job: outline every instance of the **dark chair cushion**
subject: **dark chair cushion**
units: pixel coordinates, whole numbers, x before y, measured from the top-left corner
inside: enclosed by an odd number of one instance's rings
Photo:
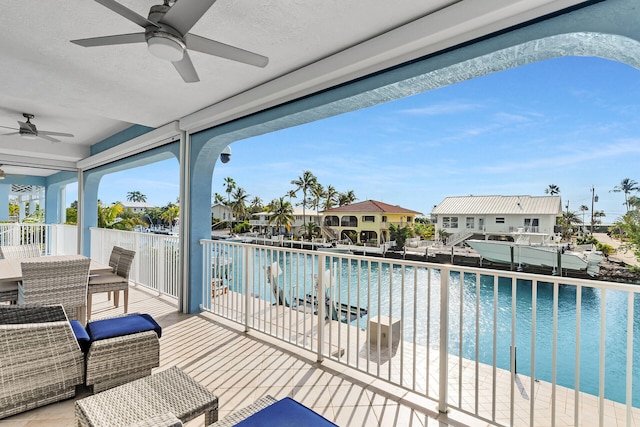
[[[86,329],[92,341],[100,340],[147,331],[154,330],[160,339],[162,328],[157,323],[149,314],[133,314],[128,316],[92,321],[88,323]]]
[[[337,425],[331,422],[317,413],[296,401],[287,397],[263,409],[240,422],[235,425],[237,427],[256,427],[268,425],[272,425],[282,427],[292,426],[293,427],[337,427]]]
[[[78,343],[83,353],[87,352],[91,344],[91,340],[87,331],[79,321],[75,320],[70,320],[71,327]]]

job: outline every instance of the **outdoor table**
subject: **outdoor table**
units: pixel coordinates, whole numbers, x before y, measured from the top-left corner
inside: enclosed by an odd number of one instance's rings
[[[35,261],[42,262],[51,261],[72,260],[86,258],[82,255],[59,255],[57,256],[47,256],[32,258],[0,259],[0,285],[13,284],[17,291],[17,282],[22,280],[21,262]],[[110,266],[97,262],[92,259],[91,261],[89,274],[103,274],[112,272],[113,270]],[[4,291],[5,286],[1,287]]]
[[[170,412],[184,423],[205,413],[205,426],[217,421],[218,415],[218,397],[175,366],[164,371],[119,386],[76,401],[75,406],[76,419],[79,426],[125,426],[140,422]]]

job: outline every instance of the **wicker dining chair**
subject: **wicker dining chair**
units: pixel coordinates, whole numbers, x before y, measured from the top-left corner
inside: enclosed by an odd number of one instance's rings
[[[32,244],[30,245],[8,245],[0,246],[0,258],[5,259],[34,258],[41,256],[41,247],[37,244]],[[13,283],[0,283],[0,302],[8,302],[15,303],[18,299],[18,290],[15,282]]]
[[[90,258],[48,261],[47,257],[21,262],[22,280],[18,287],[18,304],[41,304],[45,305],[62,304],[68,317],[79,321],[84,324],[86,320],[87,288],[89,274]]]
[[[118,248],[119,255],[115,272],[90,277],[87,292],[87,319],[91,319],[92,301],[92,295],[97,293],[110,292],[114,291],[114,305],[119,308],[119,291],[123,290],[124,296],[124,313],[128,313],[129,283],[129,276],[134,257],[135,257],[135,251]]]
[[[31,244],[27,245],[10,245],[0,246],[0,256],[4,259],[29,258],[40,257],[42,252],[40,245],[36,244]]]
[[[113,246],[112,249],[108,263],[108,264],[112,269],[112,273],[116,273],[117,266],[119,259],[121,251],[125,249],[122,248],[117,246]],[[111,297],[112,291],[108,292],[108,299],[111,300]]]

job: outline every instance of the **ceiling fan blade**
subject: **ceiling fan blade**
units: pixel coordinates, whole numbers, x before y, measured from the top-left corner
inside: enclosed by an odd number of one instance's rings
[[[8,129],[13,130],[19,130],[19,129],[11,127],[0,126],[0,128]]]
[[[229,45],[192,34],[187,34],[185,37],[187,48],[200,52],[255,66],[264,68],[268,63],[269,61],[268,57]]]
[[[150,25],[157,27],[159,26],[157,24],[140,15],[134,11],[129,9],[117,2],[112,0],[94,0],[98,3],[106,7],[114,12],[144,28]]]
[[[166,24],[174,28],[184,36],[207,11],[215,2],[217,0],[181,0],[176,2],[159,21],[162,24]]]
[[[186,83],[191,83],[200,81],[198,75],[190,58],[187,52],[185,50],[183,58],[181,61],[175,62],[172,63],[178,72]]]
[[[3,136],[16,135],[17,135],[21,132],[12,132],[10,133],[2,134]],[[11,129],[10,127],[9,129]]]
[[[40,133],[37,136],[40,138],[47,140],[54,143],[59,142],[61,141],[59,140],[54,138]]]
[[[145,33],[129,33],[131,34],[126,34],[107,36],[75,40],[71,40],[72,43],[85,47],[91,47],[113,45],[146,42]]]
[[[45,135],[50,136],[70,137],[74,137],[74,135],[69,133],[54,132],[50,131],[45,131],[39,130],[38,133],[39,136]]]

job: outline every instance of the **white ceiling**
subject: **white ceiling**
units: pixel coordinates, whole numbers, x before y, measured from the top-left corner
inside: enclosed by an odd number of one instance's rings
[[[218,0],[189,32],[268,56],[270,62],[264,69],[190,51],[201,82],[185,84],[172,65],[151,55],[145,43],[87,48],[72,44],[70,40],[141,31],[140,27],[96,2],[85,0],[48,1],[22,0],[2,4],[0,51],[0,126],[17,127],[23,112],[34,114],[38,129],[75,134],[75,138],[60,138],[63,142],[55,143],[40,139],[27,140],[18,136],[0,136],[0,164],[5,173],[46,176],[58,170],[57,163],[68,165],[88,156],[90,146],[133,124],[157,127],[178,120],[194,129],[219,123],[437,51],[582,2],[577,0],[404,0],[397,2],[386,0]],[[123,5],[145,17],[150,7],[161,0],[120,0]],[[0,127],[0,133],[12,132]],[[208,107],[206,114],[197,112]]]

